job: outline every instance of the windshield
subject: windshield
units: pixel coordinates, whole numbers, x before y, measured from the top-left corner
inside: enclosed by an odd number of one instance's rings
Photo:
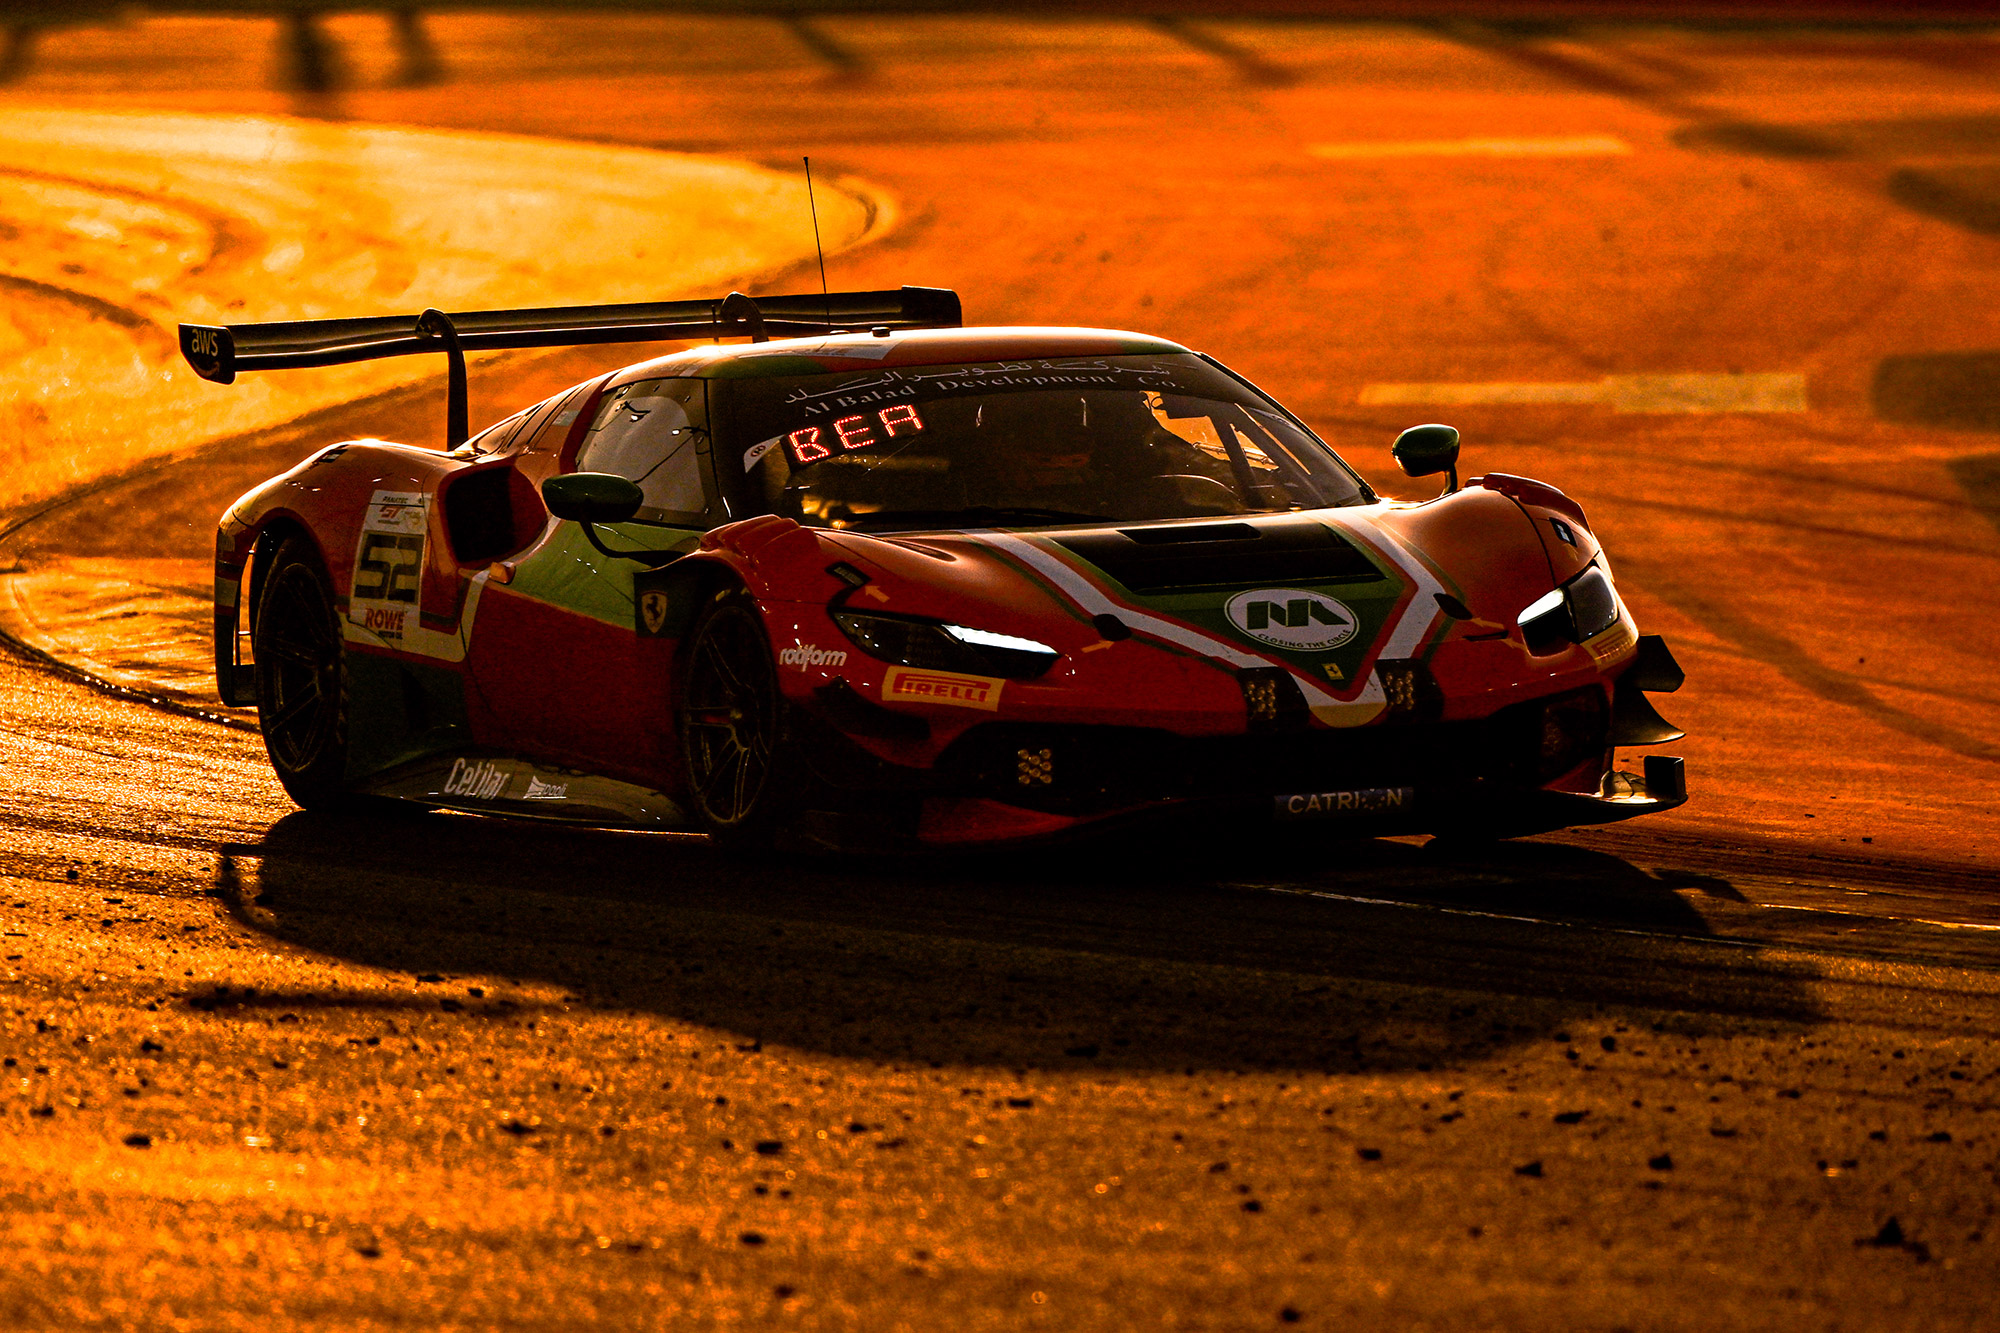
[[[817,375],[712,381],[720,430],[716,466],[743,479],[751,506],[814,526],[878,531],[1208,517],[1365,503],[1366,489],[1331,452],[1255,391],[1190,353],[933,365]]]

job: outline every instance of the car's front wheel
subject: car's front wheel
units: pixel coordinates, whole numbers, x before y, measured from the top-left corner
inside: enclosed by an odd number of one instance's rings
[[[293,536],[279,544],[263,582],[253,623],[252,644],[260,726],[273,767],[289,796],[304,809],[323,809],[342,804],[347,796],[343,785],[347,754],[347,682],[333,589],[313,542]]]
[[[736,846],[768,846],[790,804],[783,766],[783,703],[772,652],[758,612],[746,594],[731,592],[719,595],[693,626],[683,657],[677,713],[688,790],[696,813],[709,833],[719,841]]]

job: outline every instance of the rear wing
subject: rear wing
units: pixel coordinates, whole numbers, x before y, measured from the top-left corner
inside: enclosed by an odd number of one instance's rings
[[[187,363],[204,379],[228,385],[239,372],[328,366],[405,355],[444,352],[451,361],[448,449],[467,438],[464,351],[750,336],[754,341],[858,329],[960,327],[962,306],[954,290],[905,286],[894,290],[751,298],[737,291],[722,299],[452,313],[426,309],[421,315],[316,320],[222,326],[180,324],[180,346]]]

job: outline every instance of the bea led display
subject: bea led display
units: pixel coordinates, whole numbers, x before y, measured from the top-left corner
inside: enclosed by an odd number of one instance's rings
[[[786,448],[795,467],[803,467],[841,453],[863,450],[890,438],[921,433],[926,428],[915,406],[910,404],[895,404],[871,413],[856,413],[836,419],[828,426],[808,426],[792,431],[784,437]]]

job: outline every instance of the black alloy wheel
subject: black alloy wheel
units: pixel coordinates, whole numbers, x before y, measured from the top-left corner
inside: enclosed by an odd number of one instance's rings
[[[278,547],[258,598],[251,637],[260,726],[272,764],[285,790],[301,808],[325,808],[343,803],[346,756],[346,684],[342,645],[332,587],[313,542],[293,536]]]
[[[757,610],[742,594],[726,594],[705,612],[692,630],[683,660],[678,713],[683,756],[689,791],[698,813],[710,834],[723,842],[745,846],[761,838],[778,817],[782,779],[777,777],[781,756],[782,702],[773,656]]]

